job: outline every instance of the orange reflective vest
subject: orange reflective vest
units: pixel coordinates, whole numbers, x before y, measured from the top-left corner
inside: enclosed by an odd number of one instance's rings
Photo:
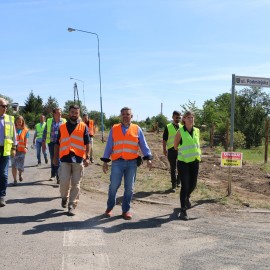
[[[26,153],[27,151],[26,147],[25,149],[26,145],[26,140],[25,142],[27,131],[28,133],[28,129],[26,128],[24,128],[20,134],[19,136],[17,133],[17,151]]]
[[[80,158],[85,158],[85,150],[86,148],[84,144],[84,137],[85,125],[83,122],[79,122],[73,132],[69,134],[65,123],[60,126],[60,151],[59,155],[61,159],[64,155],[69,155],[70,152],[72,152],[77,156],[82,157]]]
[[[94,136],[94,121],[93,120],[89,120],[88,128],[89,130],[89,135]]]
[[[138,125],[134,124],[130,124],[130,125],[125,135],[124,135],[122,131],[121,124],[115,124],[112,129],[113,149],[111,156],[112,160],[116,160],[117,159],[122,158],[126,160],[136,159],[138,156],[139,145],[138,144],[139,140],[138,139]]]

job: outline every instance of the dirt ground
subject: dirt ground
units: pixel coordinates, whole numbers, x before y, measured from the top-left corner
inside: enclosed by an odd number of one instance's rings
[[[238,208],[244,207],[259,208],[266,208],[270,209],[270,179],[267,174],[262,170],[260,165],[256,165],[243,161],[243,168],[232,168],[232,191],[229,197],[227,187],[228,189],[229,169],[220,167],[220,155],[215,154],[213,149],[206,147],[202,147],[202,160],[200,167],[197,189],[192,196],[193,203],[206,202],[210,203],[215,207]],[[162,151],[162,133],[145,133],[145,136],[154,157],[153,164],[153,168],[150,175],[145,163],[138,169],[137,178],[135,189],[134,199],[151,202],[179,205],[179,190],[175,193],[170,192],[170,182],[169,164]],[[95,163],[91,164],[90,168],[85,170],[84,180],[82,185],[84,189],[89,190],[95,189],[95,190],[106,193],[108,189],[109,181],[109,174],[105,175],[102,172],[102,163],[99,159],[102,155],[105,145],[98,142],[101,138],[97,135],[95,138]],[[143,185],[147,179],[152,180],[153,186],[151,187]],[[162,180],[165,184],[161,185]]]

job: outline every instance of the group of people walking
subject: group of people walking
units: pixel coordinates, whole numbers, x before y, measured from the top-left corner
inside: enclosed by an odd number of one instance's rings
[[[35,132],[33,140],[37,153],[38,166],[41,166],[41,149],[46,163],[48,163],[47,150],[48,145],[51,163],[51,175],[50,180],[56,180],[60,184],[61,206],[68,209],[68,215],[73,216],[79,201],[80,183],[84,170],[93,160],[93,140],[94,126],[92,121],[85,115],[80,120],[80,108],[76,105],[70,105],[68,121],[61,117],[61,108],[53,109],[53,117],[46,120],[42,114],[39,123],[35,125]],[[108,163],[111,162],[110,182],[108,194],[107,206],[104,214],[108,217],[112,217],[116,201],[117,192],[124,177],[124,192],[122,206],[122,217],[127,220],[132,220],[131,205],[138,166],[145,160],[151,171],[153,157],[142,130],[138,125],[131,122],[133,116],[131,108],[125,107],[120,110],[121,123],[113,125],[109,133],[103,156],[100,158],[103,162],[102,170],[106,174],[109,168]],[[201,157],[199,129],[194,127],[194,114],[189,111],[184,114],[181,121],[180,112],[174,111],[172,117],[173,121],[166,126],[163,135],[163,153],[168,158],[171,173],[172,192],[175,192],[177,187],[181,187],[180,196],[181,209],[179,215],[179,219],[188,220],[186,209],[191,208],[190,195],[196,187],[200,161]],[[19,181],[23,181],[24,161],[28,146],[29,132],[21,115],[14,120],[13,116],[6,115],[8,105],[6,99],[0,98],[0,207],[5,206],[5,199],[8,180],[8,171],[9,157],[11,157],[12,173],[14,180],[14,185],[17,185],[17,171],[19,177]],[[138,154],[140,149],[143,157]]]

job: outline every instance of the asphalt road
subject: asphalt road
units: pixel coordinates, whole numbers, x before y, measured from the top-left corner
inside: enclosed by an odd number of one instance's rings
[[[270,213],[266,211],[228,211],[220,212],[214,211],[210,204],[201,204],[194,207],[188,212],[191,220],[187,221],[178,220],[177,215],[179,209],[177,205],[148,204],[140,202],[133,202],[133,210],[134,216],[131,221],[126,221],[121,218],[121,209],[118,204],[115,209],[115,216],[109,219],[104,217],[103,213],[106,207],[106,194],[82,192],[76,214],[73,218],[66,215],[66,210],[61,208],[58,184],[48,180],[50,176],[50,167],[44,164],[40,167],[36,167],[35,151],[30,148],[26,158],[24,180],[15,187],[10,184],[7,190],[7,205],[0,209],[0,233],[1,237],[0,270],[57,269],[103,270],[112,269],[118,270],[137,269],[218,269],[223,270],[227,269],[238,270],[270,269]],[[14,182],[10,171],[9,182]]]

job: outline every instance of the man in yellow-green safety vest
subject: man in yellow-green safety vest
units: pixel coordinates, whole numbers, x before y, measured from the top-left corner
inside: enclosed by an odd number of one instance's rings
[[[8,102],[4,98],[0,98],[0,207],[4,207],[6,205],[5,200],[6,192],[8,181],[8,175],[9,159],[10,155],[15,157],[16,151],[16,134],[14,122],[14,117],[7,114],[6,113],[8,106]]]
[[[37,158],[38,162],[38,166],[42,165],[41,164],[41,156],[42,140],[43,134],[46,124],[45,120],[45,116],[43,115],[41,115],[40,118],[40,122],[35,125],[35,131],[33,141],[33,145],[35,145],[36,149]],[[48,163],[47,152],[46,148],[43,152],[44,159],[46,164]]]
[[[53,111],[53,118],[48,118],[46,122],[46,125],[43,132],[42,143],[42,150],[44,151],[46,148],[46,144],[48,144],[51,162],[51,175],[50,180],[53,181],[56,177],[57,183],[58,185],[59,183],[59,179],[58,172],[59,166],[55,166],[53,163],[54,153],[54,146],[57,140],[58,134],[60,127],[63,123],[66,123],[66,119],[60,117],[62,112],[60,108],[55,108]]]
[[[181,126],[180,122],[181,118],[180,112],[178,111],[173,111],[173,113],[172,117],[173,121],[166,126],[164,130],[163,137],[163,152],[166,157],[167,157],[170,164],[170,170],[172,187],[171,191],[176,193],[176,187],[180,187],[180,173],[177,169],[177,150],[174,149],[174,138],[176,134],[176,133]]]

